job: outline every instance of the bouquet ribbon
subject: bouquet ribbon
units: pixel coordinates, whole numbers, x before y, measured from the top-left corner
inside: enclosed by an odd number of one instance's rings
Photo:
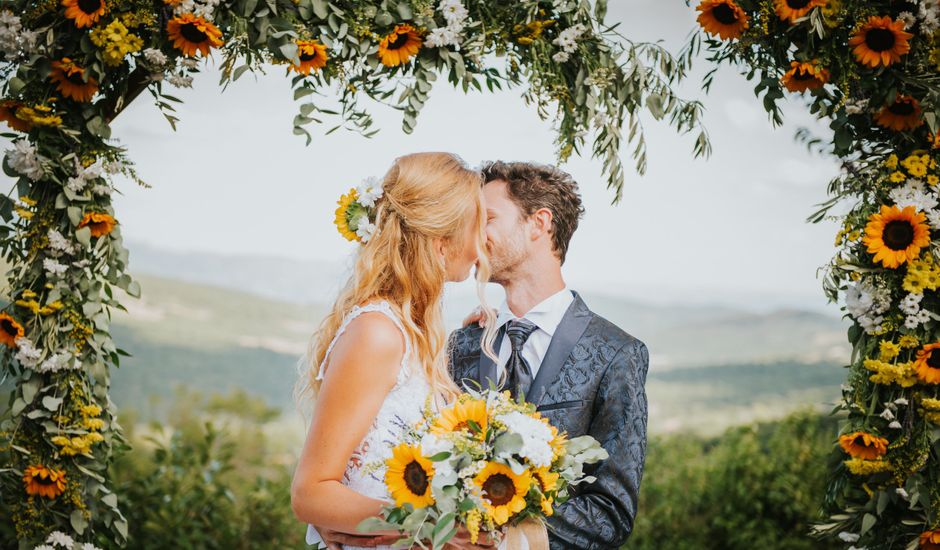
[[[514,526],[509,527],[506,533],[507,544],[506,545],[506,550],[549,550],[549,545],[548,540],[547,531],[543,523],[532,519],[527,519]]]

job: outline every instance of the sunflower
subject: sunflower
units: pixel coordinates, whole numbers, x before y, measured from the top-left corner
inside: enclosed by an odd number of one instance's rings
[[[328,58],[326,46],[315,40],[299,40],[296,42],[299,51],[300,65],[291,65],[290,69],[301,74],[308,75],[312,70],[316,71],[326,66]]]
[[[801,92],[820,88],[826,84],[829,80],[830,75],[828,70],[818,65],[817,61],[807,62],[792,61],[790,70],[782,77],[781,81],[788,90],[795,92]]]
[[[90,227],[92,237],[100,237],[109,234],[113,229],[117,222],[112,216],[104,213],[92,212],[85,214],[77,228],[82,228],[86,226]]]
[[[905,31],[903,21],[896,21],[887,16],[870,16],[866,22],[855,32],[849,40],[849,45],[853,47],[853,52],[857,61],[872,68],[891,65],[899,61],[901,56],[907,54],[910,50],[909,40],[914,35]]]
[[[15,130],[23,132],[29,132],[31,126],[28,122],[17,117],[16,114],[17,109],[23,105],[21,103],[11,100],[5,100],[0,103],[0,120],[5,121],[9,127]]]
[[[697,20],[702,28],[709,34],[718,36],[724,40],[740,38],[749,25],[749,16],[738,6],[734,0],[703,0],[696,8],[700,13]]]
[[[932,352],[940,347],[940,343],[927,344],[920,350],[918,350],[914,366],[916,370],[918,379],[927,384],[940,384],[940,351],[936,355]]]
[[[940,133],[935,134],[930,132],[928,135],[928,143],[932,149],[940,149]]]
[[[77,65],[68,57],[64,57],[60,60],[56,60],[51,63],[52,69],[50,73],[50,79],[57,83],[57,89],[65,96],[80,102],[89,102],[98,90],[98,84],[96,80],[89,75],[86,82],[84,75],[85,70]]]
[[[478,399],[472,399],[463,402],[459,401],[442,411],[432,427],[432,432],[440,434],[461,431],[474,432],[470,424],[472,420],[485,434],[487,425],[487,414],[485,401]]]
[[[191,13],[186,13],[170,20],[167,24],[167,32],[173,42],[173,46],[180,50],[187,56],[194,56],[198,50],[203,56],[208,55],[212,47],[218,47],[223,44],[221,31],[212,23],[200,16],[196,16]]]
[[[387,66],[392,67],[400,65],[406,62],[412,57],[417,54],[421,47],[422,43],[422,39],[417,30],[409,24],[398,24],[393,31],[381,39],[378,48],[378,55],[382,63]]]
[[[922,533],[919,538],[919,546],[920,550],[940,550],[940,529],[936,530],[928,531]]]
[[[863,432],[854,432],[840,436],[839,443],[843,450],[854,458],[859,458],[869,460],[874,460],[886,454],[888,443],[886,439]]]
[[[540,503],[543,513],[547,516],[552,515],[553,511],[553,497],[545,496],[549,493],[556,490],[557,484],[560,474],[551,472],[548,467],[543,467],[532,471],[532,477],[539,485],[542,495]]]
[[[885,106],[875,115],[875,122],[883,127],[897,131],[906,131],[914,129],[920,126],[924,123],[922,116],[922,109],[919,102],[915,98],[905,95],[898,95],[893,104]]]
[[[874,261],[881,262],[886,268],[896,268],[907,261],[917,258],[922,248],[927,246],[930,241],[929,230],[925,222],[925,215],[919,212],[912,206],[908,206],[901,210],[894,206],[882,205],[880,212],[872,215],[867,223],[863,240],[868,252],[874,254]]]
[[[774,4],[776,14],[783,20],[792,23],[796,20],[806,16],[811,10],[817,7],[821,7],[826,4],[826,0],[775,0]]]
[[[66,8],[65,13],[65,17],[72,20],[77,28],[91,27],[107,10],[107,6],[104,0],[62,0],[62,5]]]
[[[499,525],[506,523],[511,515],[523,510],[526,506],[525,497],[532,482],[531,474],[527,471],[520,475],[515,474],[510,467],[499,463],[489,462],[474,478],[475,484],[481,489],[484,506],[490,517]]]
[[[55,498],[65,491],[66,484],[65,471],[60,469],[54,469],[39,465],[27,467],[23,476],[23,480],[27,494],[32,495],[37,495],[51,499]]]
[[[434,468],[432,462],[421,455],[419,447],[403,443],[393,449],[393,456],[386,460],[387,470],[385,476],[385,482],[391,495],[395,500],[397,506],[402,506],[406,503],[410,503],[416,508],[422,508],[433,504],[434,500],[429,483],[434,474]]]
[[[9,347],[14,348],[18,347],[15,341],[18,338],[24,336],[24,328],[11,316],[4,312],[0,314],[0,343],[4,344]]]
[[[351,230],[349,226],[349,210],[358,198],[358,192],[354,187],[346,194],[342,196],[338,202],[338,207],[335,212],[335,218],[334,223],[342,236],[350,241],[361,241],[356,232]]]

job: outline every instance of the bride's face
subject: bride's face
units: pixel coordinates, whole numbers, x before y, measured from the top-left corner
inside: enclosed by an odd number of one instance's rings
[[[475,215],[467,221],[459,242],[445,248],[446,281],[451,282],[458,282],[466,280],[469,276],[478,259],[477,248],[480,230],[478,217]]]

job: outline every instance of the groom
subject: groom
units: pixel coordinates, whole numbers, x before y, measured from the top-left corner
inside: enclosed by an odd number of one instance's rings
[[[550,549],[615,549],[624,544],[633,529],[646,451],[647,403],[644,387],[648,368],[648,352],[645,344],[591,311],[578,294],[566,288],[561,271],[572,235],[583,212],[576,182],[568,174],[553,167],[519,162],[495,162],[484,165],[488,252],[492,269],[491,281],[502,285],[507,297],[496,318],[499,331],[493,346],[499,360],[495,363],[481,351],[482,328],[475,322],[451,335],[451,375],[460,384],[473,380],[484,388],[505,378],[503,389],[522,393],[552,424],[572,437],[591,434],[609,452],[609,458],[584,469],[597,480],[572,487],[571,498],[557,508],[547,521]]]

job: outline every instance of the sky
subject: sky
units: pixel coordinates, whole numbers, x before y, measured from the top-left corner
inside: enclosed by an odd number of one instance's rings
[[[381,133],[370,139],[342,130],[323,136],[330,125],[310,126],[312,145],[290,131],[297,109],[284,68],[270,68],[266,75],[248,73],[221,92],[216,64],[210,59],[191,89],[165,89],[185,101],[178,109],[178,131],[173,131],[145,92],[112,123],[113,136],[127,148],[139,174],[153,188],[145,189],[123,179],[113,200],[125,239],[179,251],[278,256],[306,260],[343,260],[356,247],[339,237],[332,223],[336,199],[367,176],[382,176],[396,156],[416,151],[439,150],[455,152],[472,165],[491,159],[555,162],[551,126],[523,103],[519,89],[494,94],[462,93],[439,79],[412,135],[402,133],[400,113],[381,106],[372,110]],[[793,139],[796,128],[808,125],[825,137],[826,128],[811,117],[797,98],[787,104],[787,124],[774,130],[746,78],[733,68],[721,69],[708,96],[701,91],[700,78],[710,65],[700,58],[695,73],[681,90],[684,97],[702,99],[714,152],[710,159],[692,159],[692,136],[678,136],[665,124],[646,119],[649,165],[645,177],[637,175],[625,148],[626,181],[622,203],[613,207],[599,160],[576,158],[561,166],[578,180],[587,213],[572,241],[564,272],[569,285],[584,291],[605,292],[661,303],[728,304],[760,309],[785,307],[826,308],[816,270],[832,256],[835,224],[808,225],[804,220],[825,197],[826,183],[839,172],[836,161],[809,153]],[[676,53],[695,24],[694,11],[680,0],[612,1],[608,21],[623,21],[622,33],[634,40],[657,40]]]

